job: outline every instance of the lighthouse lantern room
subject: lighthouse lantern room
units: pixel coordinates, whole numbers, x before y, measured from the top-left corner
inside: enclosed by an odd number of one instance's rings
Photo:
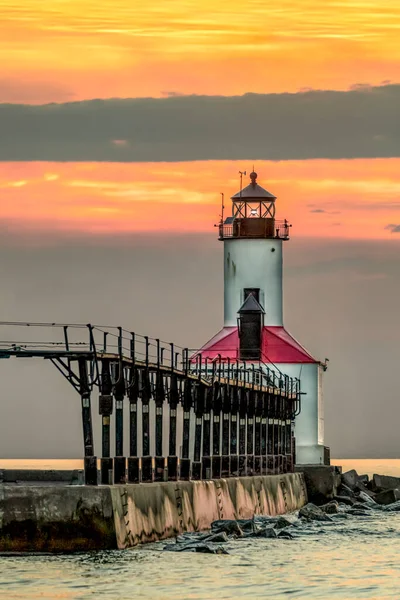
[[[289,240],[290,225],[287,220],[275,220],[276,197],[257,183],[257,172],[250,173],[250,183],[232,197],[232,215],[224,219],[222,215],[219,227],[219,238],[224,244],[224,327],[201,350],[203,358],[215,359],[218,355],[222,360],[239,360],[259,364],[300,380],[302,396],[300,415],[296,419],[295,429],[296,443],[296,463],[301,464],[321,464],[326,462],[325,458],[322,386],[322,373],[327,367],[311,356],[285,329],[283,321],[283,243]]]

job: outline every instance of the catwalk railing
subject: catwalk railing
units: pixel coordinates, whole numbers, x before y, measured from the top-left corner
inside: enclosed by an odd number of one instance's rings
[[[300,382],[260,362],[229,361],[218,355],[213,361],[203,357],[202,353],[115,327],[92,325],[41,323],[0,322],[0,358],[44,358],[51,362],[80,395],[84,448],[85,482],[95,486],[98,482],[98,460],[94,449],[92,393],[98,390],[98,409],[101,420],[101,437],[100,480],[101,484],[130,482],[134,483],[170,480],[204,479],[246,475],[272,474],[293,471],[295,449],[293,423],[300,410]],[[113,436],[116,454],[111,458],[111,442]],[[129,405],[127,419],[123,419],[125,404]],[[111,422],[114,414],[114,431],[112,437]],[[126,422],[129,436],[125,437]],[[16,331],[24,333],[15,337]]]

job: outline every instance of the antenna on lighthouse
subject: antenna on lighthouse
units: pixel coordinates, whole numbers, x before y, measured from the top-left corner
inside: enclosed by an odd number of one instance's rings
[[[240,177],[240,197],[241,199],[242,189],[242,179],[243,175],[246,175],[246,171],[243,172],[239,171]]]
[[[221,193],[221,223],[223,223],[224,219],[224,193]]]

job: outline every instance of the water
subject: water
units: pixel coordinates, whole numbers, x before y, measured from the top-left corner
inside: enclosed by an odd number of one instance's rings
[[[391,514],[374,512],[369,517],[351,517],[347,520],[330,523],[312,524],[295,531],[295,540],[278,540],[258,539],[230,542],[226,547],[231,555],[210,555],[162,552],[165,541],[126,551],[113,551],[64,556],[44,556],[25,555],[0,558],[0,600],[68,599],[73,600],[99,599],[110,600],[135,598],[156,600],[181,599],[209,600],[214,599],[270,598],[276,600],[291,598],[361,600],[368,599],[385,600],[399,597],[400,513]],[[378,472],[400,476],[400,461],[353,461],[334,461],[345,464],[347,468],[355,467],[360,472]]]

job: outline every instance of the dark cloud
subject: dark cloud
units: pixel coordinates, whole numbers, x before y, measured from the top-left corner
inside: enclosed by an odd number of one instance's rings
[[[400,224],[389,224],[384,228],[388,230],[389,230],[393,233],[400,233]]]
[[[362,85],[347,91],[310,91],[292,94],[250,94],[232,97],[202,96],[178,96],[168,91],[170,97],[157,99],[148,98],[99,100],[38,106],[4,104],[0,106],[1,138],[0,161],[50,160],[55,161],[167,161],[253,158],[277,160],[321,158],[392,157],[400,156],[400,85],[373,87]],[[127,144],[117,145],[112,140],[124,140]]]
[[[193,348],[198,347],[220,329],[223,315],[223,269],[222,246],[213,235],[174,236],[139,234],[115,237],[58,235],[49,240],[39,235],[34,247],[28,247],[17,232],[0,235],[0,276],[2,284],[0,311],[3,320],[116,324],[137,332]],[[397,457],[400,407],[395,391],[398,387],[398,299],[400,294],[399,239],[389,241],[307,240],[294,238],[285,245],[285,322],[288,329],[317,357],[331,359],[325,378],[326,442],[335,457]],[[82,457],[82,435],[79,397],[50,363],[33,359],[0,360],[0,393],[2,398],[0,426],[0,457]],[[100,432],[95,395],[93,399],[96,431]],[[6,333],[0,327],[0,340]],[[7,331],[13,337],[20,331]]]
[[[309,212],[314,213],[326,213],[327,211],[323,209],[313,209]]]

